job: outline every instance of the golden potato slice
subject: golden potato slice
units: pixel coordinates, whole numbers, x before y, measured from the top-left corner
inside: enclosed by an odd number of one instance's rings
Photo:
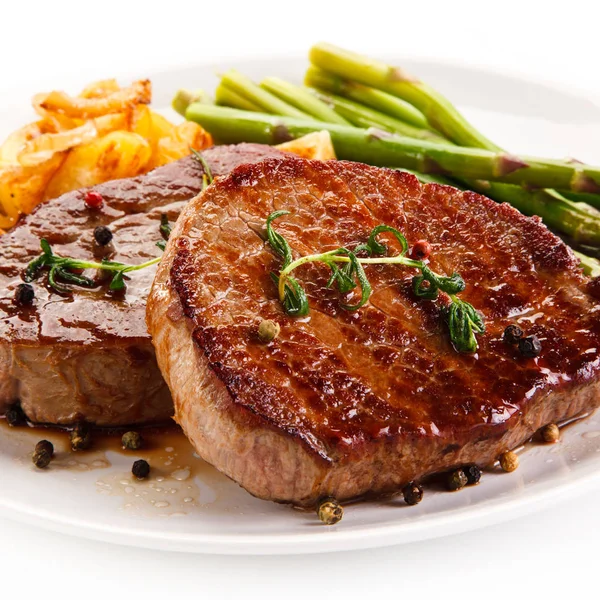
[[[70,96],[64,92],[54,91],[44,95],[37,95],[34,99],[34,104],[43,110],[73,118],[81,118],[85,119],[98,117],[107,114],[125,112],[138,104],[148,104],[151,100],[151,82],[147,80],[141,80],[133,83],[130,87],[121,89],[103,97],[94,97],[90,98]]]
[[[306,135],[302,137],[276,146],[281,151],[293,153],[303,158],[318,160],[325,160],[336,159],[335,151],[332,142],[331,137],[328,131],[318,131]]]
[[[102,98],[114,93],[121,89],[116,80],[117,79],[108,79],[94,82],[86,86],[80,94],[80,97],[85,98]]]
[[[173,124],[164,117],[158,113],[151,111],[152,121],[152,134],[153,139],[157,141],[164,137],[173,136],[175,129],[175,125]]]
[[[170,138],[175,136],[175,125],[171,123],[163,116],[149,109],[150,121],[150,128],[148,133],[145,137],[150,142],[153,152],[152,169],[157,165],[155,160],[159,153],[158,147],[159,143],[162,138]]]
[[[213,141],[211,135],[194,122],[187,121],[173,128],[172,134],[164,137],[159,140],[156,150],[152,160],[152,169],[174,161],[189,155],[190,149],[201,150],[213,145]]]
[[[46,188],[49,182],[60,167],[65,157],[65,152],[56,153],[48,160],[33,167],[25,167],[17,165],[9,166],[0,169],[0,228],[9,229],[16,221],[20,213],[30,213],[43,199]]]
[[[54,153],[64,151],[116,130],[127,130],[131,119],[124,112],[111,115],[107,115],[85,122],[80,126],[69,129],[60,129],[54,133],[55,125],[45,119],[37,123],[32,124],[11,135],[0,150],[0,162],[12,164],[16,163],[26,166],[32,166],[49,160]]]
[[[153,145],[153,121],[152,112],[147,105],[139,104],[132,110],[130,129],[131,131],[140,135]]]
[[[152,152],[150,144],[138,134],[124,131],[115,131],[91,142],[77,147],[70,150],[66,159],[50,181],[43,198],[50,199],[75,189],[92,186],[110,180],[135,176],[145,171],[152,156]]]
[[[92,121],[97,131],[99,137],[115,131],[121,130],[126,131],[130,130],[131,120],[131,115],[127,111],[122,113],[118,113],[106,115],[97,118]]]
[[[24,166],[32,166],[37,165],[50,159],[54,153],[64,151],[84,143],[86,143],[97,137],[98,133],[93,121],[89,121],[76,128],[56,133],[46,133],[38,136],[26,142],[19,153],[18,158],[19,163]]]
[[[85,120],[68,117],[59,113],[53,112],[42,108],[41,104],[48,94],[36,94],[32,99],[32,105],[36,113],[42,117],[42,119],[49,131],[55,132],[64,131],[78,127],[84,124]]]
[[[39,121],[27,125],[11,133],[0,147],[0,165],[19,165],[19,155],[26,144],[42,135],[47,131],[45,122]]]

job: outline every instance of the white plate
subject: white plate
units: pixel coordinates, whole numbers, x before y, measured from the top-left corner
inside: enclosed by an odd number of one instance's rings
[[[348,506],[342,523],[334,527],[322,527],[313,514],[258,500],[207,466],[202,466],[183,445],[155,460],[166,480],[133,484],[128,473],[133,457],[114,452],[75,456],[78,465],[62,469],[71,457],[61,457],[45,472],[36,471],[28,459],[35,437],[4,428],[0,431],[0,505],[3,515],[71,534],[113,542],[153,548],[197,552],[254,554],[324,552],[390,545],[436,537],[488,525],[532,511],[553,500],[600,485],[600,416],[593,416],[566,429],[561,442],[553,446],[534,446],[522,454],[521,467],[513,474],[486,473],[480,486],[453,493],[427,491],[424,501],[416,507],[408,507],[399,499]],[[595,103],[552,86],[524,81],[513,77],[452,65],[407,59],[398,62],[450,97],[480,129],[501,145],[519,153],[575,158],[600,164],[600,107]],[[234,65],[255,79],[273,74],[300,82],[305,60],[281,60],[233,61],[226,64],[180,69],[154,75],[154,105],[167,113],[172,93],[179,87],[215,89],[216,73]],[[26,110],[0,114],[0,135],[4,135],[32,114]],[[179,481],[181,468],[193,465],[198,475]],[[15,106],[14,97],[2,101]]]

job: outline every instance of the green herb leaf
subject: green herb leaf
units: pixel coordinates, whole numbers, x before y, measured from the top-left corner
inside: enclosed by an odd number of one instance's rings
[[[40,241],[40,245],[43,252],[45,256],[49,259],[53,257],[53,252],[51,247],[48,241],[44,238],[43,237]]]
[[[423,299],[433,300],[437,299],[439,285],[438,278],[429,267],[423,265],[421,269],[421,275],[413,277],[413,290],[416,296]]]
[[[50,268],[48,275],[48,282],[52,288],[60,293],[66,294],[70,291],[68,287],[62,284],[56,280],[56,275],[59,275],[58,268],[56,265]]]
[[[372,289],[364,271],[363,267],[354,253],[349,251],[346,251],[354,272],[355,273],[361,288],[361,299],[356,305],[341,305],[345,310],[352,311],[357,310],[366,304],[371,294]]]
[[[301,285],[293,278],[288,278],[285,287],[284,308],[287,314],[295,317],[306,316],[309,311],[309,306],[307,297],[305,292]]]
[[[401,256],[404,256],[407,252],[409,248],[408,242],[403,234],[393,227],[386,225],[378,225],[373,229],[365,246],[370,255],[384,255],[387,251],[387,247],[379,242],[376,239],[379,234],[383,232],[389,232],[393,234],[402,247]],[[358,252],[357,248],[354,252]]]
[[[472,353],[477,350],[478,344],[475,333],[485,333],[485,326],[482,318],[472,305],[453,296],[452,303],[447,310],[446,318],[451,340],[456,349],[460,352]]]
[[[438,288],[450,295],[457,294],[465,290],[466,285],[464,281],[461,276],[457,273],[453,273],[450,277],[444,276],[437,276]]]
[[[69,271],[59,266],[54,267],[55,274],[65,281],[84,287],[93,288],[97,286],[97,283],[93,280],[85,276],[76,274]]]
[[[159,229],[164,241],[168,240],[172,230],[167,215],[163,213],[161,216],[161,223]]]
[[[284,298],[282,302],[284,310],[289,316],[296,317],[306,316],[309,311],[309,306],[308,299],[304,290],[302,287],[294,278],[288,277],[285,286]],[[271,272],[271,277],[277,287],[279,286],[279,277]]]
[[[113,277],[109,286],[109,289],[113,291],[119,291],[125,288],[124,274],[123,271],[117,271]]]
[[[353,263],[348,263],[340,269],[335,263],[328,264],[332,270],[332,274],[328,282],[326,287],[330,288],[335,282],[340,293],[347,293],[356,287],[356,284],[353,279],[352,276],[354,270],[352,264]]]
[[[267,239],[273,250],[284,259],[282,267],[282,270],[286,268],[293,260],[292,250],[287,241],[284,237],[273,229],[272,222],[279,217],[289,214],[289,211],[279,210],[270,214],[266,221]]]
[[[48,264],[47,255],[43,254],[29,263],[25,271],[23,278],[25,282],[29,283],[35,280],[40,274],[43,268]]]

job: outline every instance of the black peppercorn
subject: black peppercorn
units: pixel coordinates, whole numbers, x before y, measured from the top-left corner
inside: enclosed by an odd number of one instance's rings
[[[26,423],[26,417],[19,403],[13,405],[6,411],[5,416],[7,422],[11,427],[20,426]]]
[[[422,486],[414,482],[411,482],[402,489],[402,493],[406,504],[410,505],[414,505],[418,504],[422,500],[424,492]]]
[[[466,486],[468,482],[467,476],[461,468],[450,473],[447,478],[446,486],[449,491],[455,491],[460,489]]]
[[[35,451],[32,456],[32,461],[34,465],[38,468],[42,469],[47,467],[50,463],[52,458],[51,454],[44,450],[40,451]]]
[[[134,462],[132,468],[132,473],[136,478],[141,479],[145,479],[148,475],[150,471],[150,466],[147,461],[141,459]]]
[[[109,244],[113,239],[113,235],[111,231],[108,227],[104,226],[99,226],[94,229],[94,238],[97,243],[101,246],[105,246]]]
[[[53,445],[50,441],[46,440],[41,440],[36,444],[35,449],[35,453],[44,452],[48,453],[52,458],[54,454],[54,449]]]
[[[16,288],[14,296],[14,303],[18,306],[27,306],[31,305],[35,297],[35,293],[34,289],[32,285],[27,283],[20,283]]]
[[[538,336],[533,335],[520,339],[518,343],[519,352],[520,352],[522,356],[529,358],[533,358],[538,356],[540,354],[542,347],[541,343],[537,337]]]
[[[86,423],[78,423],[73,429],[70,434],[71,446],[72,450],[76,451],[88,449],[91,445],[91,435],[89,427]]]
[[[123,448],[131,450],[136,450],[142,447],[143,439],[141,435],[137,432],[133,431],[129,431],[122,435],[122,444]]]
[[[507,326],[504,332],[503,337],[504,341],[509,344],[517,344],[523,335],[523,330],[517,325],[512,324]]]
[[[476,465],[469,465],[465,467],[464,466],[463,471],[467,478],[467,485],[475,485],[479,483],[481,476],[481,469]]]

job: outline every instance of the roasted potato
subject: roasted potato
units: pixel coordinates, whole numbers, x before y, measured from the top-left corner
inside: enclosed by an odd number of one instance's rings
[[[101,97],[73,97],[63,92],[55,91],[36,97],[36,102],[42,110],[74,118],[86,119],[93,118],[112,113],[126,112],[139,104],[149,104],[151,99],[151,84],[149,80],[139,80],[127,88],[120,89]]]
[[[192,122],[187,121],[173,128],[171,134],[161,138],[158,142],[157,148],[153,158],[152,168],[160,166],[187,156],[190,154],[190,148],[197,150],[201,150],[210,146],[213,144],[212,137],[198,125]]]
[[[160,140],[161,138],[166,137],[172,136],[175,126],[171,123],[164,117],[158,113],[151,111],[152,117],[152,130],[151,137],[156,140]]]
[[[51,158],[55,153],[64,151],[90,141],[99,135],[93,121],[89,121],[76,128],[55,133],[44,133],[26,142],[22,147],[17,156],[18,162],[23,166],[33,166],[44,162]]]
[[[133,110],[131,116],[130,129],[131,131],[140,135],[150,142],[153,147],[156,145],[153,138],[153,125],[152,112],[147,105],[138,105]]]
[[[102,98],[119,91],[120,87],[115,79],[107,79],[94,82],[85,87],[80,94],[80,97],[85,98]]]
[[[54,154],[51,158],[44,162],[31,167],[25,167],[18,165],[0,167],[0,228],[9,229],[17,220],[20,213],[29,213],[43,200],[46,189],[50,181],[62,164],[66,156],[67,152],[60,152]]]
[[[44,199],[50,199],[72,190],[84,187],[89,187],[109,180],[135,176],[145,171],[152,157],[152,150],[149,142],[136,133],[124,131],[114,131],[100,138],[72,149],[58,170],[49,182],[44,195]]]
[[[46,124],[42,121],[38,121],[27,125],[11,133],[0,148],[0,166],[19,165],[19,155],[26,144],[38,138],[45,133],[49,131]]]

